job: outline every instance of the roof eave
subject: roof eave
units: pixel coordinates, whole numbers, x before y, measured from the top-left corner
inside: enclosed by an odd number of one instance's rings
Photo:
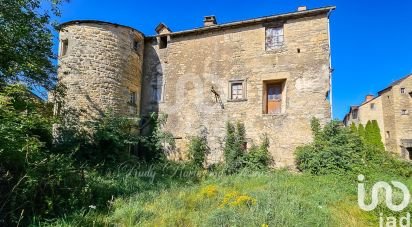
[[[337,8],[334,6],[327,6],[329,7],[316,8],[316,9],[301,11],[294,12],[262,17],[253,19],[239,21],[233,22],[217,25],[205,27],[196,28],[188,30],[173,32],[169,34],[172,37],[180,36],[198,33],[201,33],[229,28],[262,23],[268,21],[279,19],[288,19],[296,17],[297,18],[301,18],[311,16],[320,15],[318,14],[329,13]],[[160,35],[156,35],[151,37],[156,37]]]

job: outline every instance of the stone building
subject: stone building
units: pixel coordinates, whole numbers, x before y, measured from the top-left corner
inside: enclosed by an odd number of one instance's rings
[[[68,89],[64,105],[78,109],[83,113],[83,119],[97,118],[109,109],[117,114],[145,119],[152,111],[167,114],[168,118],[165,128],[174,135],[177,146],[176,150],[167,155],[174,159],[184,159],[190,136],[198,135],[201,130],[207,132],[211,153],[208,158],[209,164],[222,161],[226,121],[234,122],[239,121],[245,124],[248,141],[247,146],[260,143],[264,133],[268,136],[270,143],[270,152],[277,167],[294,166],[294,148],[312,140],[310,121],[313,116],[325,123],[331,119],[331,107],[330,103],[331,77],[329,27],[329,16],[334,7],[327,7],[309,10],[304,7],[299,7],[299,11],[222,24],[218,24],[215,16],[205,16],[203,27],[175,32],[162,23],[155,28],[157,35],[146,36],[135,29],[126,26],[100,21],[73,21],[62,24],[60,30],[59,79]]]
[[[379,92],[377,97],[370,95],[367,96],[365,102],[358,106],[351,106],[349,113],[345,116],[344,123],[348,126],[352,124],[352,123],[365,125],[369,120],[377,120],[379,127],[380,127],[382,139],[386,149],[391,152],[395,153],[406,159],[412,160],[412,116],[410,112],[412,109],[412,75],[409,75],[401,79],[392,83],[386,88]]]

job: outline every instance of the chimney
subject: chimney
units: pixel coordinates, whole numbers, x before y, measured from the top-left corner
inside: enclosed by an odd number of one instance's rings
[[[298,9],[298,11],[303,11],[307,10],[307,7],[305,6],[299,6]]]
[[[366,96],[365,99],[365,103],[368,102],[374,98],[374,97],[375,96],[370,94]]]
[[[212,15],[210,16],[205,16],[204,19],[204,27],[212,26],[217,25],[216,17]]]

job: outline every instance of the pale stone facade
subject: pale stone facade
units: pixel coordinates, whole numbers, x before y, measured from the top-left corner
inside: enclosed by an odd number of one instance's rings
[[[312,10],[308,10],[219,25],[213,15],[205,18],[205,27],[181,32],[173,32],[163,23],[156,28],[158,35],[145,38],[136,52],[133,42],[142,40],[141,33],[127,27],[102,22],[80,21],[76,23],[70,22],[62,25],[60,40],[67,38],[70,43],[83,45],[74,48],[69,45],[68,52],[60,60],[60,78],[69,88],[68,103],[79,108],[86,108],[87,113],[94,105],[102,110],[113,109],[118,113],[130,113],[127,103],[129,90],[135,91],[140,104],[136,106],[138,115],[143,119],[153,112],[166,113],[168,118],[165,128],[175,136],[177,147],[168,157],[175,159],[185,159],[189,139],[203,130],[207,132],[211,153],[208,158],[209,164],[222,161],[226,121],[234,122],[239,121],[245,124],[249,146],[260,143],[260,138],[266,133],[270,142],[270,151],[276,167],[294,166],[294,149],[312,140],[310,121],[313,116],[325,123],[331,119],[331,109],[328,98],[331,77],[329,35],[329,14],[335,7],[328,7]],[[73,68],[68,75],[64,74],[65,68]],[[268,43],[268,38],[277,45]],[[275,34],[275,39],[267,34]],[[82,58],[90,60],[86,62]]]
[[[345,123],[348,127],[352,122],[357,124],[361,123],[365,125],[370,120],[377,120],[381,131],[381,135],[386,149],[389,151],[397,154],[405,159],[412,160],[412,115],[410,112],[412,109],[412,75],[409,75],[399,80],[394,82],[390,86],[379,92],[379,96],[365,102],[361,105],[357,107],[352,107],[349,114],[345,118]],[[372,104],[374,104],[374,108],[372,108]]]

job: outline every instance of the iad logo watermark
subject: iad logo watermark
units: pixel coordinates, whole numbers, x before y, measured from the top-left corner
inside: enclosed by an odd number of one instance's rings
[[[379,203],[379,193],[383,191],[385,192],[385,202],[387,207],[391,210],[395,212],[400,212],[404,210],[408,206],[410,202],[411,196],[407,186],[400,182],[396,181],[391,181],[392,187],[389,183],[381,181],[374,184],[372,188],[371,197],[371,201],[369,205],[365,203],[366,192],[364,183],[365,177],[362,175],[358,175],[358,204],[361,209],[365,211],[370,211],[375,210]],[[410,227],[411,220],[410,219],[410,214],[409,212],[403,217],[399,218],[399,223],[396,217],[386,217],[386,221],[382,214],[380,214],[380,226],[393,226]],[[403,196],[401,204],[394,204],[393,199],[393,193],[394,195],[393,186],[401,191]]]

